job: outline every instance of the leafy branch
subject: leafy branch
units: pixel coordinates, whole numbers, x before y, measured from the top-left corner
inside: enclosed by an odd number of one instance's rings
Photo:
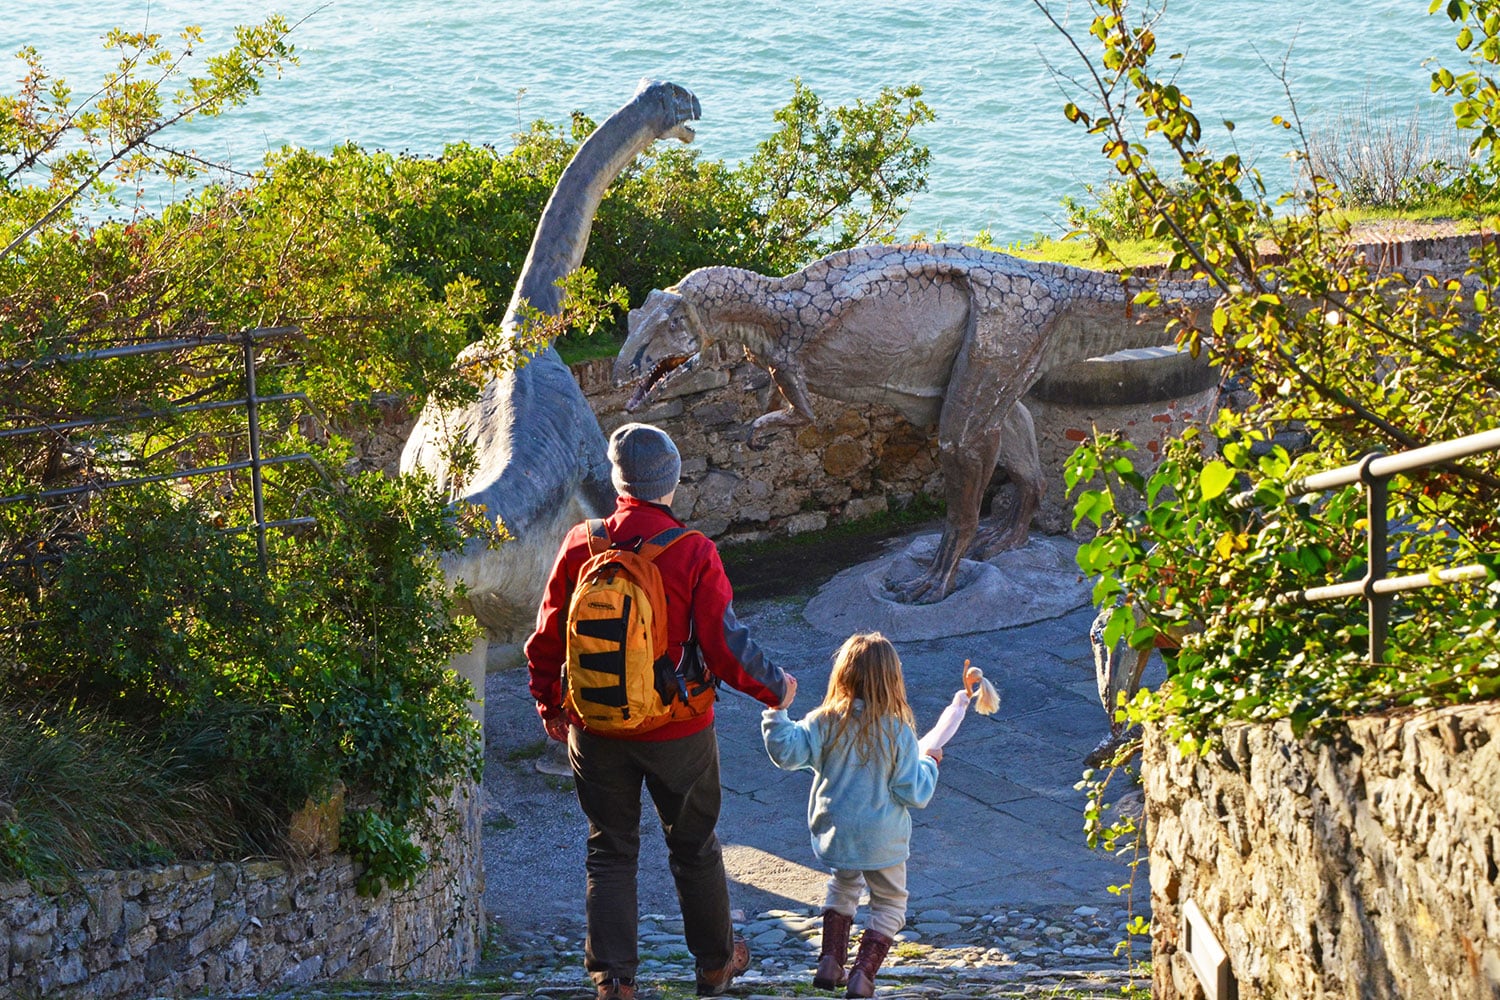
[[[0,134],[0,151],[23,153],[6,172],[7,183],[40,165],[48,154],[58,151],[75,132],[82,147],[108,146],[101,159],[83,149],[61,156],[51,167],[51,188],[66,188],[39,216],[9,240],[0,253],[0,262],[20,249],[112,169],[123,165],[125,177],[139,172],[147,164],[130,162],[140,149],[162,150],[153,137],[199,117],[213,117],[259,93],[259,81],[266,73],[297,62],[287,38],[292,28],[277,14],[260,25],[237,27],[235,47],[206,61],[206,74],[188,77],[167,107],[161,87],[179,74],[202,34],[195,26],[185,29],[181,36],[186,48],[178,55],[163,47],[159,33],[110,31],[105,47],[121,51],[116,70],[108,75],[103,86],[77,108],[70,107],[70,92],[61,78],[42,91],[48,77],[34,48],[27,47],[18,54],[29,67],[20,97],[0,99],[0,116],[21,123]],[[162,161],[150,161],[180,173],[190,155],[173,151]],[[153,79],[137,79],[133,74],[142,63],[157,70]]]

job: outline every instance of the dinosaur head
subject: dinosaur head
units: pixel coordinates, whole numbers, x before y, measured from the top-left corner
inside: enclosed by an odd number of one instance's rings
[[[701,117],[701,106],[695,95],[685,88],[669,82],[641,79],[634,98],[638,101],[652,102],[655,106],[653,111],[658,121],[657,136],[675,138],[685,143],[694,141],[695,132],[690,123]]]
[[[691,304],[673,290],[653,290],[641,306],[628,313],[628,336],[615,362],[614,375],[617,386],[639,381],[639,386],[626,405],[627,410],[635,410],[642,406],[664,385],[690,370],[697,361],[702,344],[701,327]]]

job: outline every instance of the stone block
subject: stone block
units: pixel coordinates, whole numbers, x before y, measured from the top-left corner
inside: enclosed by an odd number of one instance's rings
[[[130,959],[137,959],[145,956],[156,943],[158,939],[158,931],[156,926],[148,922],[135,932],[127,934],[124,943],[124,947]]]
[[[188,941],[184,940],[163,940],[156,943],[145,955],[145,974],[147,982],[156,982],[163,981],[176,974],[184,965],[188,957],[187,952]]]
[[[884,494],[873,496],[851,498],[843,507],[840,514],[840,519],[848,521],[857,520],[886,512],[889,508],[887,500]]]
[[[88,887],[86,891],[89,906],[85,921],[89,939],[96,942],[111,938],[124,924],[124,901],[117,884],[112,878]]]
[[[683,402],[679,398],[669,400],[659,400],[645,410],[630,416],[634,420],[660,426],[666,424],[683,414],[685,409]],[[621,424],[630,421],[622,419]]]
[[[40,961],[50,954],[53,946],[53,934],[49,931],[38,933],[32,933],[22,930],[13,934],[10,939],[10,953],[9,960],[16,966]]]
[[[704,403],[693,408],[691,412],[692,419],[704,428],[722,425],[735,425],[743,422],[740,406],[735,400],[718,400]]]
[[[255,978],[257,982],[264,984],[274,983],[279,981],[289,956],[288,950],[280,944],[268,944],[262,946],[255,957]]]
[[[821,530],[828,525],[828,515],[816,512],[808,512],[789,517],[782,523],[781,528],[790,536]]]
[[[155,892],[183,881],[183,869],[178,866],[167,866],[146,869],[142,870],[141,877],[142,890]]]
[[[196,898],[182,908],[177,923],[181,933],[190,936],[195,934],[209,923],[214,911],[214,902],[211,895]]]
[[[694,371],[674,379],[658,391],[657,398],[663,400],[697,395],[725,387],[729,384],[730,377],[727,372],[713,368],[697,367]]]
[[[337,851],[339,844],[339,829],[345,813],[345,788],[342,781],[337,781],[321,797],[310,797],[290,818],[287,839],[292,853],[302,859],[331,856]]]
[[[867,447],[857,441],[846,439],[833,441],[823,452],[823,469],[832,478],[836,480],[850,479],[871,463],[871,455]]]

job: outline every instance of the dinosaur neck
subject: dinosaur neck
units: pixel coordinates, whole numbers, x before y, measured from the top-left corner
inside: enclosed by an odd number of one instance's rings
[[[708,338],[742,345],[757,353],[767,350],[776,333],[791,316],[793,310],[784,291],[779,286],[780,280],[739,268],[720,266],[698,269],[678,285],[678,292],[691,298]]]
[[[610,116],[579,148],[561,176],[543,212],[504,321],[506,329],[515,334],[522,302],[547,315],[559,313],[562,294],[555,282],[579,267],[586,249],[594,216],[606,190],[622,170],[641,152],[675,123],[663,120],[660,103],[645,92]]]

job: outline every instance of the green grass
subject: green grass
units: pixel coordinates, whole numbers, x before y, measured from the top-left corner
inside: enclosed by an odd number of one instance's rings
[[[1463,233],[1483,231],[1493,232],[1500,227],[1500,215],[1493,214],[1498,208],[1494,205],[1483,206],[1485,214],[1480,215],[1456,201],[1433,202],[1409,209],[1358,209],[1342,213],[1341,219],[1353,227],[1365,222],[1451,222]]]
[[[570,365],[601,358],[614,358],[618,353],[623,342],[623,337],[603,330],[593,334],[570,333],[556,339],[553,344],[566,364]]]
[[[1171,253],[1159,240],[1112,240],[1109,244],[1110,254],[1106,257],[1099,256],[1095,242],[1082,236],[1071,239],[1056,239],[1038,236],[1030,242],[1005,248],[1004,252],[1028,260],[1069,265],[1095,270],[1114,270],[1166,263]]]
[[[177,732],[166,738],[147,736],[133,726],[84,713],[5,705],[0,706],[0,881],[27,877],[40,884],[69,879],[74,871],[95,868],[125,868],[183,860],[247,854],[241,824],[263,830],[268,822],[238,786],[236,777],[217,763],[218,734],[211,732]]]
[[[942,501],[919,494],[906,506],[860,518],[836,523],[818,531],[741,543],[728,542],[721,546],[721,555],[726,566],[738,566],[752,561],[805,550],[827,543],[830,539],[856,539],[886,537],[902,533],[911,528],[942,518],[946,508]]]
[[[548,739],[542,739],[511,750],[506,754],[505,761],[514,763],[527,761],[536,759],[542,756],[547,750],[549,743]]]
[[[484,821],[483,828],[486,832],[503,832],[515,829],[518,825],[516,821],[503,813],[498,816]]]

